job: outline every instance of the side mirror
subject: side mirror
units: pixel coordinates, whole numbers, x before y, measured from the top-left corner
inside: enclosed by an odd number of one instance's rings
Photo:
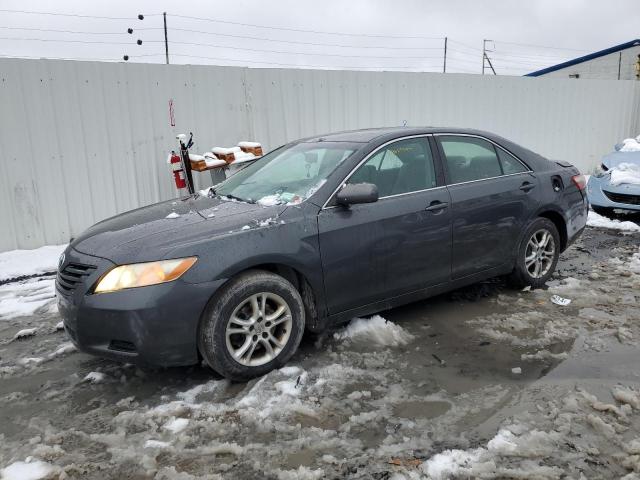
[[[377,185],[369,183],[360,183],[358,184],[346,184],[336,195],[336,202],[340,205],[347,206],[355,204],[370,203],[376,202],[379,197]]]

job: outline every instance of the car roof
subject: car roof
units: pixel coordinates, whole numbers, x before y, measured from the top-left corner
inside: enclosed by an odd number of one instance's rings
[[[341,131],[308,137],[300,140],[300,142],[316,142],[323,141],[340,142],[367,143],[376,140],[389,140],[400,137],[411,135],[442,133],[462,133],[479,135],[491,138],[496,135],[486,132],[473,129],[454,127],[450,128],[440,127],[405,127],[383,127]]]
[[[499,135],[489,132],[470,128],[452,127],[404,127],[392,127],[372,128],[337,132],[313,136],[298,140],[294,143],[306,142],[311,143],[326,141],[331,142],[344,142],[370,144],[379,145],[398,138],[414,135],[435,134],[460,134],[477,135],[488,139],[496,143],[526,163],[534,171],[549,167],[550,161],[538,154]]]

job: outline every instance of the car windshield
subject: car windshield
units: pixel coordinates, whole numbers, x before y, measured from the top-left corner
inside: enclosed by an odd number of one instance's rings
[[[293,204],[300,203],[309,197],[322,186],[334,169],[357,149],[360,145],[341,142],[319,142],[315,143],[301,143],[288,147],[284,147],[271,152],[215,187],[213,194],[223,197],[228,197],[247,202],[256,202],[262,205]]]

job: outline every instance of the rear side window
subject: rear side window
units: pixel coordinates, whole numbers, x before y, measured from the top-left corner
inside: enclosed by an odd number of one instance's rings
[[[500,148],[496,148],[497,153],[502,166],[503,171],[505,175],[519,173],[527,171],[527,168],[518,160],[510,154]]]
[[[495,177],[499,176],[503,174],[501,164],[493,144],[483,139],[472,137],[444,136],[439,136],[438,139],[444,153],[451,183],[458,183]]]
[[[383,197],[428,189],[436,186],[436,179],[433,160],[427,138],[414,138],[396,142],[384,147],[377,152],[355,171],[353,175],[349,178],[348,183],[374,183],[378,188],[379,196]]]

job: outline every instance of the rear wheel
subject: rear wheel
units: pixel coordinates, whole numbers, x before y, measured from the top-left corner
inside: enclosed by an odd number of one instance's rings
[[[510,277],[511,283],[516,287],[521,288],[528,285],[534,288],[541,288],[554,272],[560,254],[560,236],[554,223],[545,218],[537,218],[529,224],[518,251],[515,268]]]
[[[599,214],[608,218],[613,218],[615,217],[615,213],[613,208],[590,205],[593,210],[593,211]]]
[[[209,366],[231,380],[245,380],[262,375],[285,364],[295,352],[300,342],[304,329],[305,320],[303,303],[299,293],[292,284],[285,279],[270,272],[254,270],[243,273],[225,285],[222,289],[211,301],[202,319],[198,335],[199,351]]]

